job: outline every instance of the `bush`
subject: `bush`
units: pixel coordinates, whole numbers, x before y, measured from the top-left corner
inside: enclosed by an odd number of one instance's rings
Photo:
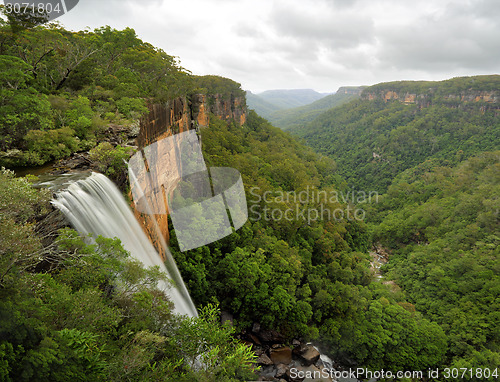
[[[113,147],[109,142],[103,142],[89,152],[91,161],[92,161],[99,171],[111,177],[115,177],[126,169],[126,164],[123,160],[128,160],[131,155],[133,150],[131,148],[127,148],[120,146]]]
[[[80,148],[80,140],[75,136],[75,131],[68,127],[61,127],[63,128],[46,131],[36,130],[29,131],[24,138],[27,147],[29,151],[27,157],[29,164],[41,165],[47,162],[69,156]]]
[[[93,121],[94,113],[90,105],[90,101],[87,97],[79,96],[78,98],[71,102],[69,110],[66,111],[66,121],[69,127],[73,129],[78,137],[82,139],[87,137],[93,133]]]
[[[128,118],[138,118],[142,114],[146,113],[148,110],[145,101],[138,98],[134,98],[124,97],[117,101],[116,102],[117,108],[121,114]]]

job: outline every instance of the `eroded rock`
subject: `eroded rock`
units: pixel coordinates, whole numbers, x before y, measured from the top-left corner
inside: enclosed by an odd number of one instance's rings
[[[278,348],[270,349],[270,358],[275,365],[282,364],[287,364],[291,363],[292,359],[292,350],[289,346],[285,346]]]

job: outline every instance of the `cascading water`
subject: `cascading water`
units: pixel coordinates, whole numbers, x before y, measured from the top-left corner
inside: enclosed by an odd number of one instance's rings
[[[67,189],[58,193],[57,198],[53,203],[68,219],[75,228],[82,234],[92,234],[110,238],[116,237],[121,240],[123,247],[130,252],[131,256],[140,261],[146,266],[157,266],[173,280],[175,286],[171,286],[161,282],[159,288],[165,290],[174,304],[174,308],[176,313],[193,317],[197,317],[197,312],[173,259],[167,247],[164,248],[167,255],[168,267],[167,267],[139,224],[126,201],[116,186],[104,175],[93,172],[88,178],[72,183]]]

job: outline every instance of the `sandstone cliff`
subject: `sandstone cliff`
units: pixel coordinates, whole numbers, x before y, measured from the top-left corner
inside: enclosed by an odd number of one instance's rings
[[[208,127],[211,115],[229,122],[234,121],[240,125],[245,124],[247,111],[244,97],[235,96],[231,94],[214,94],[210,95],[202,94],[194,94],[188,99],[187,97],[177,98],[164,104],[149,105],[149,113],[140,120],[140,130],[137,139],[137,145],[140,150],[155,142],[178,133]],[[168,212],[168,206],[165,198],[172,192],[175,185],[180,176],[175,153],[166,152],[159,155],[159,160],[148,164],[148,171],[154,173],[162,184],[171,185],[168,189],[162,186],[161,191],[151,196],[150,203],[157,206],[164,205]],[[149,215],[139,212],[133,204],[136,217],[160,253],[164,256],[161,240],[165,240],[168,244],[169,239],[168,218],[166,214],[154,214],[154,223]],[[137,180],[140,186],[147,189],[146,178],[139,176]],[[155,227],[155,221],[158,225],[162,236],[158,238],[158,233]]]
[[[500,109],[500,76],[495,75],[493,76],[480,76],[455,78],[450,80],[433,82],[429,81],[403,81],[378,84],[367,88],[361,93],[361,99],[366,100],[374,100],[379,99],[387,102],[395,100],[408,105],[415,104],[421,107],[426,107],[438,103],[454,107],[480,103],[482,108],[495,109]]]
[[[432,89],[430,89],[429,93],[422,94],[418,94],[406,92],[399,92],[391,90],[384,90],[376,92],[367,91],[362,93],[361,98],[365,100],[370,100],[381,99],[386,102],[392,100],[397,100],[405,104],[415,104],[423,106],[427,106],[433,103],[434,99]],[[456,94],[450,94],[442,96],[441,99],[445,101],[472,102],[480,102],[482,101],[489,104],[493,107],[498,109],[500,106],[500,91],[466,91]]]
[[[192,129],[207,127],[209,123],[209,115],[212,114],[228,122],[234,120],[240,125],[245,124],[247,111],[244,97],[236,97],[232,95],[225,95],[217,94],[213,95],[197,94],[193,94],[189,100],[185,97],[175,99],[163,104],[155,104],[149,106],[149,114],[144,117],[140,123],[140,131],[136,142],[141,149],[154,142],[167,136]]]

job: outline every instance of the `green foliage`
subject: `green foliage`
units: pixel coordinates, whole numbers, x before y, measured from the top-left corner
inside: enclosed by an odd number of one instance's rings
[[[123,381],[227,381],[252,379],[252,355],[249,348],[234,339],[234,328],[219,325],[217,304],[234,314],[238,330],[257,322],[280,331],[289,338],[322,339],[331,355],[375,369],[418,370],[445,365],[464,367],[498,365],[498,304],[494,297],[498,290],[498,153],[483,155],[452,169],[435,166],[458,163],[485,149],[495,149],[498,142],[498,113],[484,102],[466,103],[447,95],[473,91],[495,91],[498,77],[476,77],[437,84],[422,83],[378,85],[368,92],[383,93],[388,85],[399,92],[424,93],[425,107],[394,102],[358,100],[327,112],[303,129],[294,130],[318,150],[336,159],[321,157],[251,112],[244,128],[212,118],[209,128],[200,130],[207,165],[235,167],[241,172],[248,196],[251,221],[225,239],[185,253],[175,249],[175,231],[171,230],[173,253],[194,300],[202,308],[199,320],[173,316],[171,303],[157,282],[169,283],[157,268],[147,269],[130,257],[117,240],[98,237],[87,241],[70,229],[62,230],[54,244],[45,247],[34,232],[34,225],[47,210],[48,195],[32,189],[27,181],[2,171],[0,178],[0,379],[22,381]],[[109,27],[70,33],[56,24],[13,32],[3,21],[0,26],[0,156],[5,164],[41,164],[96,144],[108,122],[128,123],[145,111],[145,99],[156,102],[202,92],[212,101],[216,93],[225,98],[243,95],[238,83],[216,76],[192,77],[174,57],[140,40],[130,27],[120,32]],[[283,215],[289,210],[329,208],[344,211],[355,202],[319,199],[287,200],[275,195],[306,191],[347,191],[344,175],[351,186],[387,192],[379,206],[364,205],[373,223],[322,216],[316,220],[264,218],[263,209],[269,207]],[[130,152],[124,147],[101,143],[90,152],[102,172],[115,177],[123,173]],[[393,278],[405,292],[374,281],[367,253],[371,235],[394,252],[390,264],[384,268],[386,278]],[[193,216],[193,225],[206,226],[205,216]]]
[[[33,235],[33,224],[37,218],[48,212],[48,202],[51,193],[45,192],[38,192],[32,188],[28,180],[24,178],[15,178],[13,172],[3,169],[0,172],[0,193],[2,197],[0,201],[0,285],[9,285],[16,276],[20,268],[28,268],[37,263],[37,253],[42,248],[38,238]]]
[[[94,31],[69,32],[55,23],[14,32],[3,22],[0,26],[0,37],[4,43],[0,47],[0,163],[6,166],[21,166],[39,164],[66,156],[78,149],[91,149],[101,138],[105,125],[110,122],[126,124],[134,123],[146,110],[144,98],[153,101],[165,101],[176,96],[186,96],[191,88],[191,78],[174,57],[138,39],[133,29],[118,31],[107,26]],[[44,152],[39,146],[46,146],[48,150]]]
[[[46,191],[38,191],[32,188],[30,181],[26,178],[16,178],[13,172],[2,168],[0,171],[0,195],[2,195],[0,202],[0,213],[3,217],[12,219],[18,223],[32,222],[36,218],[48,212],[48,202],[51,197],[50,192]]]
[[[125,171],[127,166],[125,161],[129,159],[132,154],[132,149],[130,148],[119,146],[114,147],[108,142],[103,142],[88,152],[92,162],[97,165],[99,171],[113,178],[115,178]]]
[[[92,126],[92,118],[94,113],[90,105],[90,101],[87,97],[79,96],[75,100],[71,102],[67,111],[66,112],[66,122],[69,127],[73,129],[75,134],[81,139],[88,137],[92,132],[91,130]]]
[[[245,127],[232,126],[213,119],[209,128],[201,131],[204,155],[209,166],[229,166],[240,170],[247,192],[247,200],[250,210],[250,221],[233,234],[215,243],[186,252],[176,250],[175,230],[170,230],[173,254],[195,302],[201,305],[214,301],[219,302],[222,309],[232,312],[239,328],[246,328],[259,321],[264,327],[277,329],[291,338],[298,336],[308,339],[321,338],[328,347],[328,352],[340,359],[353,359],[361,365],[374,368],[413,369],[442,365],[447,347],[447,340],[441,328],[417,314],[410,313],[398,304],[404,304],[404,296],[393,295],[384,285],[373,286],[366,252],[368,244],[367,228],[362,221],[337,220],[325,218],[309,222],[298,219],[257,219],[252,210],[261,211],[265,206],[282,211],[291,208],[320,208],[320,203],[329,208],[345,208],[342,202],[319,201],[311,196],[304,202],[269,197],[269,193],[315,190],[334,191],[333,184],[343,185],[342,181],[335,173],[335,164],[331,161],[317,156],[285,133],[275,128],[254,113],[250,113]],[[377,305],[382,296],[384,302],[382,306]]]
[[[460,78],[439,82],[398,82],[375,85],[365,90],[361,99],[328,111],[306,126],[294,128],[293,132],[302,137],[316,149],[336,160],[338,171],[353,189],[375,190],[387,193],[380,198],[380,203],[367,207],[368,217],[372,223],[369,227],[374,241],[392,251],[389,263],[383,267],[384,277],[395,281],[408,297],[381,294],[390,301],[395,298],[405,308],[405,298],[433,324],[421,319],[399,323],[388,317],[382,321],[377,316],[394,315],[397,307],[388,308],[385,314],[370,303],[368,313],[351,312],[352,321],[338,322],[335,317],[326,317],[321,308],[329,305],[332,312],[336,307],[332,302],[337,292],[325,285],[312,301],[314,314],[327,322],[327,339],[341,352],[353,353],[366,364],[377,368],[390,364],[399,369],[398,356],[419,361],[407,365],[416,369],[425,367],[420,362],[468,367],[496,367],[495,361],[499,358],[497,303],[494,297],[498,288],[498,212],[499,178],[498,151],[484,152],[497,149],[500,138],[498,111],[495,104],[477,100],[478,96],[497,93],[499,76],[478,76]],[[405,349],[406,341],[398,341],[398,355],[391,344],[398,334],[407,330],[418,334],[418,338],[426,338],[426,332],[433,332],[436,359],[422,349],[412,354],[421,345],[421,339],[408,337],[413,348]],[[416,104],[384,99],[389,91],[401,98],[416,94]],[[370,326],[383,321],[387,326],[378,329],[374,342],[380,348],[370,346]],[[346,340],[341,339],[345,332],[357,333]],[[390,336],[385,338],[382,334],[385,329]],[[322,284],[315,278],[314,285]],[[315,288],[310,288],[314,297]]]
[[[173,349],[179,349],[179,356],[188,362],[192,370],[197,369],[197,374],[193,381],[208,382],[228,381],[230,377],[240,380],[247,380],[252,377],[253,362],[257,359],[250,347],[234,339],[235,329],[227,322],[220,326],[220,312],[217,306],[209,304],[200,310],[199,318],[181,320],[174,326],[172,336],[167,340]]]
[[[61,127],[63,128],[45,131],[39,130],[31,130],[26,134],[24,138],[27,149],[29,150],[25,157],[30,164],[41,165],[52,160],[67,157],[80,148],[80,141],[74,135],[74,130],[68,127]]]
[[[453,364],[469,364],[473,358],[478,362],[475,367],[496,367],[495,360],[499,358],[500,344],[498,334],[498,312],[500,307],[494,297],[498,291],[500,262],[499,253],[498,221],[500,182],[500,152],[486,152],[462,162],[456,167],[439,167],[426,171],[419,169],[405,172],[390,187],[377,207],[373,231],[375,240],[394,250],[390,263],[385,267],[386,277],[394,279],[405,291],[416,308],[441,326],[447,334],[450,344],[448,356]]]
[[[166,276],[156,267],[146,268],[138,261],[131,258],[118,239],[104,238],[84,238],[70,228],[60,230],[55,242],[44,247],[34,232],[32,223],[48,210],[49,192],[33,189],[27,179],[14,177],[12,172],[4,169],[0,174],[0,298],[0,380],[5,381],[143,381],[147,380],[168,381],[231,381],[252,379],[254,355],[248,347],[234,339],[234,327],[219,325],[219,309],[213,304],[201,309],[200,318],[190,319],[173,315],[172,305],[164,291],[159,289],[159,282],[168,283]],[[200,366],[195,365],[195,360],[200,360]]]
[[[254,355],[247,346],[235,340],[233,327],[219,325],[219,312],[215,306],[208,306],[201,310],[200,318],[189,319],[172,315],[172,306],[164,292],[157,288],[159,280],[166,281],[165,276],[157,268],[146,269],[138,262],[131,259],[118,240],[99,237],[89,244],[73,230],[63,229],[50,252],[38,252],[50,257],[54,266],[50,272],[38,273],[34,271],[37,267],[19,269],[16,277],[0,281],[0,377],[6,381],[65,381],[69,380],[88,381],[142,381],[147,380],[170,381],[232,381],[252,378]],[[21,249],[13,248],[14,255],[22,255]],[[26,238],[37,240],[31,230]],[[200,360],[200,367],[194,365],[194,360]],[[37,256],[39,264],[44,262]]]
[[[28,73],[29,69],[29,65],[28,65],[20,59],[14,56],[2,55],[0,58],[0,70],[1,74],[0,79],[0,83],[4,89],[6,87],[13,89],[21,88],[26,86],[28,81],[30,77]]]
[[[144,100],[137,98],[124,97],[119,100],[116,103],[119,112],[128,118],[132,118],[140,116],[148,111]]]
[[[29,66],[17,57],[5,56],[0,56],[0,97],[0,150],[4,151],[15,148],[22,148],[22,137],[31,129],[37,128],[46,129],[52,127],[52,122],[50,118],[50,105],[45,95],[39,95],[33,88],[26,86],[30,77],[27,73]]]
[[[422,84],[418,82],[381,84],[365,89],[364,94],[384,95],[384,91],[398,92],[402,98],[407,93],[423,94],[423,99],[417,98],[418,104],[405,104],[396,100],[384,102],[381,95],[371,101],[367,99],[354,101],[326,112],[304,127],[297,127],[290,131],[305,139],[312,147],[336,160],[340,174],[344,176],[352,188],[384,192],[391,183],[392,179],[404,170],[414,167],[427,160],[433,160],[442,165],[454,164],[479,152],[498,149],[500,138],[500,125],[498,111],[484,102],[466,102],[460,100],[462,96],[466,99],[470,94],[475,98],[475,91],[490,91],[498,82],[498,76],[482,76]]]
[[[214,95],[218,94],[223,96],[225,98],[233,96],[236,97],[245,97],[245,92],[241,88],[240,84],[234,81],[227,78],[222,77],[213,75],[208,75],[204,76],[193,76],[193,89],[195,89],[196,93],[204,93],[210,95]]]

